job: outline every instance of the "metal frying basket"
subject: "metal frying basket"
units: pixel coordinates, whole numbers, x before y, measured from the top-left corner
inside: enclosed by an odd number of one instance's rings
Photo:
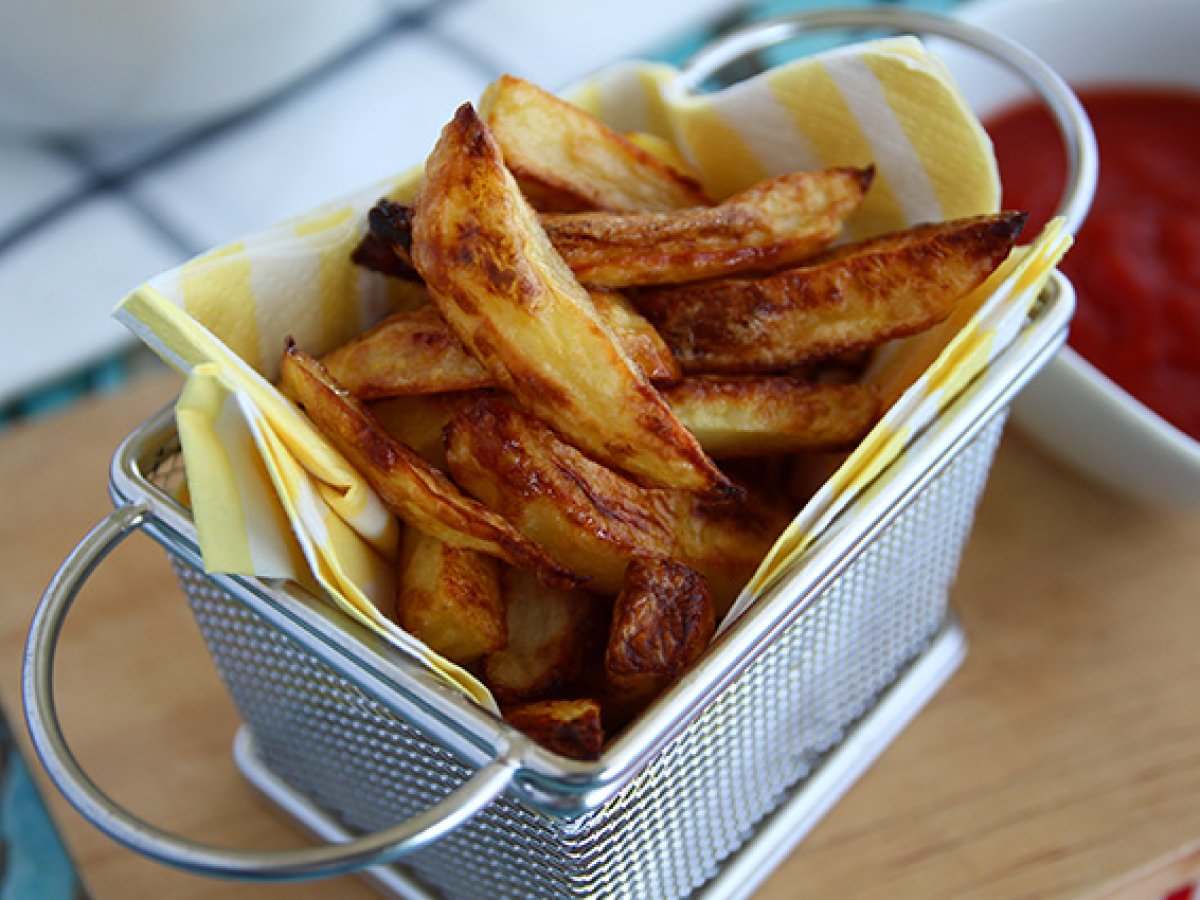
[[[884,475],[857,495],[802,560],[717,640],[701,661],[593,762],[574,762],[551,753],[432,678],[420,665],[292,584],[205,573],[188,510],[175,499],[183,468],[169,410],[152,418],[127,438],[113,460],[111,490],[117,508],[72,553],[50,585],[31,626],[24,677],[27,718],[36,749],[62,793],[96,826],[141,854],[194,872],[262,880],[306,878],[364,869],[397,894],[463,897],[669,897],[747,893],[821,815],[953,670],[965,648],[946,601],[1012,397],[1061,346],[1073,308],[1071,285],[1054,274],[1019,336],[946,409],[943,420],[953,426],[925,431]],[[249,779],[330,844],[288,852],[248,852],[198,845],[138,819],[108,798],[78,765],[59,728],[53,690],[53,655],[64,619],[88,575],[125,536],[140,528],[168,551],[210,652],[244,720],[234,753]],[[734,56],[806,27],[877,27],[943,34],[991,52],[1032,77],[1060,121],[1075,172],[1064,206],[1073,230],[1085,214],[1096,176],[1090,130],[1070,92],[1041,63],[1001,39],[948,20],[893,9],[804,15],[736,35],[699,56],[689,72],[694,84]]]

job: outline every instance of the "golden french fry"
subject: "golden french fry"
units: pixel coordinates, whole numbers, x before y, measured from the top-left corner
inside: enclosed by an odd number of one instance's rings
[[[620,589],[629,560],[644,554],[666,555],[672,547],[677,507],[683,502],[683,493],[642,487],[590,459],[562,440],[543,422],[519,410],[501,397],[481,397],[454,416],[445,432],[448,469],[459,484],[503,516],[572,571],[588,578],[588,589],[612,596]]]
[[[503,162],[498,146],[470,105],[465,104],[446,128],[426,163],[425,180],[413,206],[413,259],[443,317],[500,386],[586,452],[646,483],[728,498],[738,493],[629,358],[596,313],[593,302],[556,253]]]
[[[718,619],[726,613],[734,600],[795,514],[787,499],[749,490],[745,499],[732,503],[714,503],[689,495],[681,495],[683,501],[677,509],[674,532],[675,540],[669,555],[702,573],[710,583]]]
[[[393,314],[374,327],[325,355],[321,361],[334,379],[356,397],[367,400],[407,395],[440,393],[489,387],[494,383],[487,371],[466,352],[458,338],[432,306],[426,306],[414,310]]]
[[[393,439],[367,408],[337,385],[317,360],[292,345],[287,348],[281,365],[281,387],[302,408],[321,431],[380,496],[381,500],[407,524],[454,547],[465,548],[496,556],[513,565],[530,568],[548,585],[573,586],[579,581],[542,549],[519,533],[509,522],[477,501],[462,494],[453,482],[405,445]]]
[[[452,547],[411,527],[404,529],[398,561],[397,620],[401,627],[421,640],[434,651],[455,663],[467,664],[486,654],[502,649],[506,643],[505,605],[501,596],[498,561],[493,557],[471,550]]]
[[[646,378],[656,383],[669,383],[678,380],[682,374],[679,364],[654,326],[638,312],[631,302],[621,294],[612,290],[590,289],[589,293],[598,315],[611,331],[614,337],[636,367]]]
[[[604,740],[600,703],[593,699],[581,698],[534,701],[504,708],[503,717],[507,722],[547,749],[566,757],[581,760],[594,760],[600,756]]]
[[[700,441],[708,454],[717,458],[845,448],[860,440],[878,419],[881,405],[877,391],[868,384],[815,382],[782,376],[691,376],[662,390],[677,416]]]
[[[786,369],[809,361],[919,332],[944,319],[960,299],[984,281],[1009,253],[1024,222],[1024,213],[1007,212],[918,227],[847,246],[809,264],[757,279],[726,279],[676,287],[644,289],[630,298],[658,329],[686,372],[750,372]]]
[[[799,172],[768,179],[712,207],[696,207],[670,212],[600,212],[541,214],[539,220],[551,242],[579,280],[587,286],[615,288],[685,283],[746,272],[761,272],[796,263],[825,250],[840,233],[845,219],[861,202],[873,178],[873,169],[834,168],[819,171]],[[364,240],[356,252],[365,265],[403,277],[412,277],[411,242],[412,210],[384,198],[370,211],[371,241]]]
[[[506,609],[506,645],[483,660],[483,680],[501,703],[543,698],[563,688],[578,677],[587,662],[598,653],[604,629],[604,607],[597,598],[583,591],[548,589],[522,570],[506,569],[501,573],[501,589]]]
[[[714,206],[659,213],[606,213],[546,214],[539,218],[552,244],[582,283],[589,285],[615,288],[685,283],[746,272],[762,272],[797,263],[826,249],[841,232],[844,220],[861,202],[873,178],[873,169],[838,168],[812,172],[798,172],[766,180]]]
[[[369,408],[390,435],[411,449],[440,471],[447,471],[443,430],[455,413],[474,400],[480,392],[465,391],[460,392],[402,396],[376,401],[369,404]]]
[[[489,85],[479,101],[479,112],[496,135],[506,163],[535,207],[547,211],[605,210],[620,211],[663,211],[711,204],[711,199],[696,179],[676,169],[575,106],[519,78],[506,75]]]
[[[827,251],[871,184],[873,169],[838,168],[773,177],[716,206],[670,145],[648,136],[622,137],[586,113],[520,79],[504,76],[486,90],[477,113],[465,104],[442,132],[411,208],[383,200],[369,214],[370,231],[354,252],[354,262],[425,289],[433,306],[393,318],[326,357],[336,398],[310,393],[361,468],[434,536],[405,529],[397,617],[449,659],[475,661],[510,722],[553,751],[584,760],[598,757],[608,729],[622,725],[700,656],[726,611],[796,511],[789,465],[850,447],[876,423],[882,403],[872,387],[857,383],[865,356],[881,343],[939,323],[1004,260],[1024,223],[1023,214],[1005,213],[925,226]],[[362,398],[398,397],[376,406],[393,434],[452,475],[453,503],[431,489],[432,501],[379,460],[383,425],[362,425],[363,404],[335,393],[339,382]],[[460,488],[502,524],[488,532]],[[284,380],[317,377],[299,360]],[[515,562],[508,569],[480,552]]]
[[[382,322],[325,355],[321,361],[340,385],[360,399],[371,400],[412,395],[448,393],[496,386],[491,376],[469,352],[432,305],[393,314]],[[677,380],[681,375],[678,363],[652,325],[622,296],[612,291],[596,290],[590,292],[596,311],[635,366],[648,378],[662,383]]]
[[[453,478],[469,492],[500,513],[572,571],[587,578],[587,588],[611,597],[619,591],[629,562],[644,556],[670,556],[705,574],[711,583],[718,610],[724,612],[796,511],[755,491],[744,491],[744,499],[715,503],[685,492],[644,488],[582,454],[539,420],[519,410],[501,397],[483,396],[456,414],[446,429],[447,464]]]
[[[615,604],[605,654],[604,665],[608,689],[604,699],[620,705],[627,715],[642,706],[665,688],[701,655],[711,641],[715,628],[715,611],[711,588],[703,575],[677,560],[657,557],[635,559],[630,564]]]

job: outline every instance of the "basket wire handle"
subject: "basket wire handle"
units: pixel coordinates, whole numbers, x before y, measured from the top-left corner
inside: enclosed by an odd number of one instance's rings
[[[1098,152],[1092,125],[1078,98],[1064,80],[1038,56],[1007,37],[947,16],[890,7],[849,7],[797,12],[747,25],[722,37],[696,53],[681,67],[678,85],[685,92],[698,93],[703,82],[727,66],[750,54],[780,44],[804,32],[841,28],[876,28],[936,35],[972,48],[1000,63],[1024,80],[1047,106],[1066,148],[1067,175],[1057,214],[1065,219],[1065,231],[1075,235],[1088,214],[1098,181]]]
[[[154,860],[199,874],[256,881],[290,881],[339,875],[391,862],[442,837],[474,815],[503,792],[512,779],[518,765],[505,754],[495,758],[439,803],[402,823],[341,844],[282,851],[248,851],[210,846],[169,833],[135,816],[111,799],[80,766],[63,734],[54,696],[53,671],[58,640],[67,616],[83,584],[102,561],[147,519],[147,510],[136,504],[116,507],[76,546],[53,578],[35,612],[26,647],[22,683],[26,720],[35,748],[51,779],[79,812],[101,830],[130,849]]]

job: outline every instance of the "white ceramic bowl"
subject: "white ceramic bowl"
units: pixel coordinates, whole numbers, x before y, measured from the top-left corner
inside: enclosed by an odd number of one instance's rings
[[[387,8],[378,0],[78,0],[0,0],[0,134],[81,133],[193,122],[239,106],[278,89],[380,24]]]
[[[1064,348],[1021,394],[1014,406],[1014,421],[1022,431],[1053,454],[1103,484],[1151,504],[1200,509],[1200,444],[1132,397],[1070,348]],[[962,4],[957,16],[1017,41],[1049,63],[1073,88],[1101,84],[1165,85],[1200,89],[1200,2],[1196,0],[976,0]],[[948,48],[943,54],[974,108],[984,116],[1029,94],[1028,89],[1000,69]]]

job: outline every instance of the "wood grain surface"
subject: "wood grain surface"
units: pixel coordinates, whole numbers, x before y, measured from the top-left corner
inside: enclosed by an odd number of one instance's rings
[[[1200,517],[1144,510],[1091,486],[1042,456],[1010,430],[1001,449],[952,598],[972,642],[968,659],[949,684],[755,895],[766,900],[801,897],[878,898],[1155,897],[1197,874],[1200,860]],[[65,630],[58,667],[58,692],[68,736],[99,783],[138,814],[191,837],[232,846],[285,848],[303,843],[301,834],[261,802],[235,771],[229,749],[238,719],[215,674],[161,548],[139,535],[114,554],[89,581]],[[33,606],[54,571],[82,535],[107,512],[108,465],[117,443],[180,387],[174,375],[154,375],[66,412],[0,433],[0,699],[24,745],[19,692],[20,654]],[[99,834],[47,787],[47,800],[94,900],[125,898],[373,897],[375,892],[353,877],[309,885],[246,886],[185,875],[139,858]]]

